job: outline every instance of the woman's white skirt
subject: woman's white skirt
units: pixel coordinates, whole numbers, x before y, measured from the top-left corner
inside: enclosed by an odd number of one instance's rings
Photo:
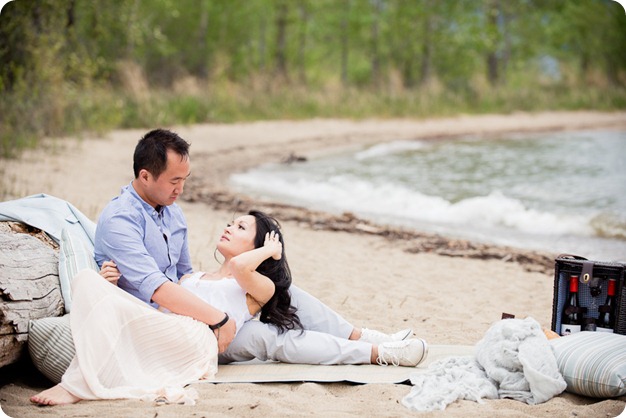
[[[61,381],[61,386],[74,395],[82,399],[106,399],[129,398],[153,399],[163,397],[172,402],[186,401],[183,386],[198,380],[213,377],[217,371],[217,359],[218,351],[216,338],[207,325],[190,317],[160,312],[110,283],[93,270],[83,270],[72,281],[73,304],[70,320],[76,354]]]

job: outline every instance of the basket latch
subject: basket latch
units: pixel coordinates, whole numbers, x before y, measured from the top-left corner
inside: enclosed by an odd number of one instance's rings
[[[586,261],[581,261],[582,265],[581,275],[580,278],[580,282],[589,286],[591,295],[593,297],[600,296],[601,292],[600,277],[594,277],[593,272],[594,262],[585,260]]]

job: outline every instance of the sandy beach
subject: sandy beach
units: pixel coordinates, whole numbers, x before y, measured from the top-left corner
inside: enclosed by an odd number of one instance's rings
[[[276,121],[226,125],[216,124],[170,127],[191,143],[192,174],[180,203],[188,220],[192,258],[197,270],[210,271],[218,266],[213,256],[217,237],[235,212],[258,206],[273,213],[283,224],[287,252],[295,283],[332,307],[356,325],[392,332],[408,326],[431,344],[475,345],[503,312],[535,318],[543,327],[551,328],[553,277],[552,267],[555,255],[454,240],[406,230],[385,228],[348,215],[336,216],[252,199],[229,191],[228,176],[264,162],[287,161],[296,157],[309,158],[334,151],[400,139],[436,140],[442,138],[475,135],[487,137],[511,133],[577,130],[626,130],[626,113],[550,112],[535,114],[490,115],[420,120],[336,120]],[[36,407],[27,399],[49,385],[42,376],[19,376],[0,389],[0,407],[9,417],[74,417],[97,416],[134,417],[245,416],[402,416],[583,417],[614,417],[624,411],[626,399],[608,400],[587,398],[566,393],[536,407],[512,400],[492,400],[481,403],[458,401],[442,412],[413,413],[399,401],[410,392],[411,386],[385,384],[354,385],[345,383],[217,384],[195,384],[200,396],[196,406],[171,405],[157,406],[136,400],[94,401],[56,407]],[[37,150],[28,151],[18,160],[1,161],[2,201],[39,193],[49,194],[69,201],[95,222],[102,208],[132,179],[132,155],[136,142],[147,130],[114,131],[103,135],[86,135],[81,138],[46,139]]]

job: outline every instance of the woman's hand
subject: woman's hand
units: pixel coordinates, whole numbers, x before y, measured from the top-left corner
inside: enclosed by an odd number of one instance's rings
[[[118,281],[121,275],[116,265],[113,261],[105,261],[102,266],[99,274],[112,284],[117,286]]]
[[[282,244],[279,239],[279,234],[273,230],[269,233],[266,233],[265,237],[264,246],[265,248],[269,249],[271,253],[271,257],[275,260],[280,260],[282,256]]]

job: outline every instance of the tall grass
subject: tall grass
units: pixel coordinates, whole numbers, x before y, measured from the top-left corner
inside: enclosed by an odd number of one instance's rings
[[[466,83],[460,86],[431,85],[423,88],[369,90],[334,86],[308,87],[262,83],[254,85],[235,84],[227,82],[210,83],[197,81],[191,89],[145,89],[139,94],[130,90],[102,85],[93,85],[79,88],[67,82],[36,91],[24,85],[0,96],[0,158],[17,157],[22,149],[36,146],[40,137],[74,135],[89,131],[99,133],[118,128],[145,128],[170,125],[215,122],[227,123],[268,119],[347,118],[421,118],[459,114],[506,113],[517,111],[572,110],[618,110],[626,108],[626,89],[600,85],[590,86],[558,84],[492,88],[485,83]]]

